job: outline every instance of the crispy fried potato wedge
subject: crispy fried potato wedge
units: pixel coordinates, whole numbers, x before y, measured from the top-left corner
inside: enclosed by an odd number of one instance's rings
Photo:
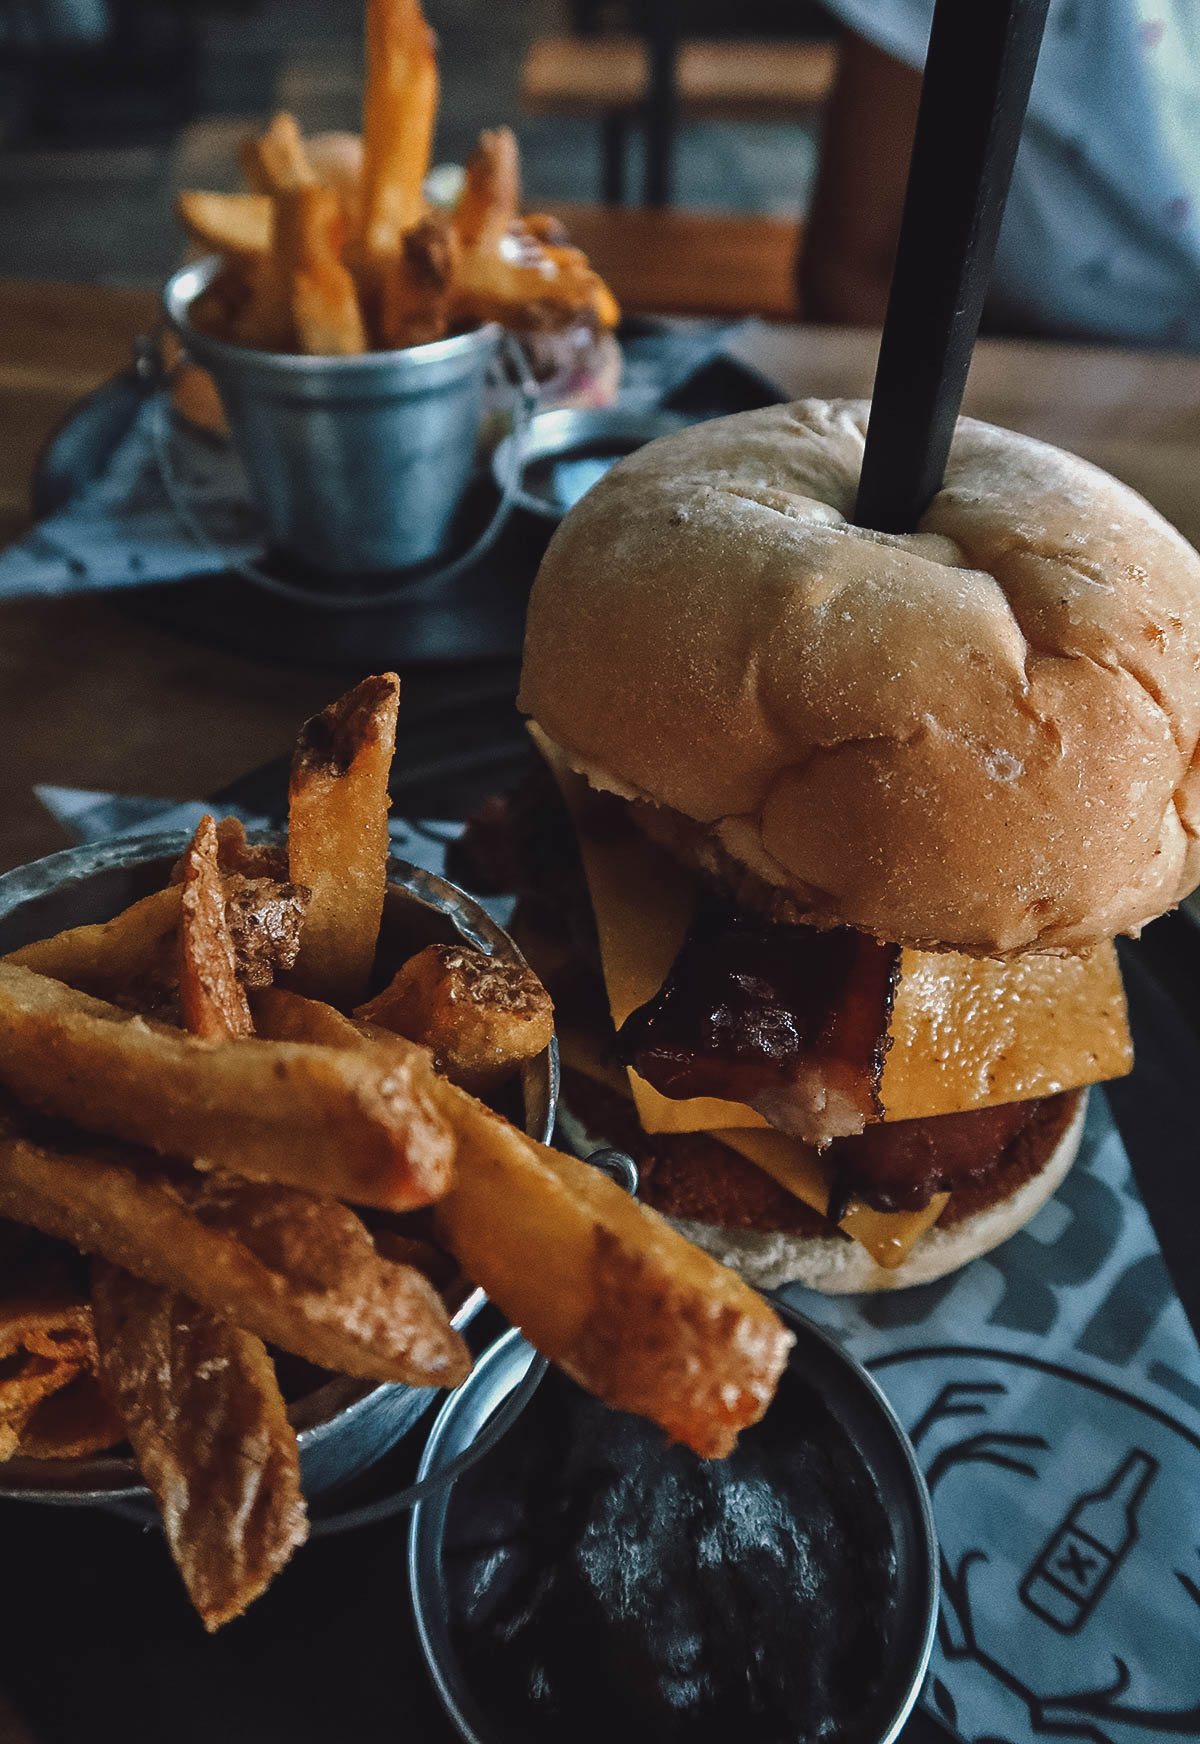
[[[400,683],[394,672],[363,680],[337,702],[304,724],[292,761],[289,794],[289,864],[291,878],[311,891],[297,964],[289,982],[300,991],[347,1008],[364,998],[378,938],[386,883],[388,778],[394,746]]]
[[[100,1259],[92,1264],[92,1300],[98,1332],[98,1370],[159,1507],[170,1551],[196,1608],[210,1631],[238,1613],[262,1591],[307,1533],[297,1447],[275,1371],[262,1340],[204,1309],[194,1299]],[[251,1034],[252,1024],[228,923],[215,820],[205,815],[181,861],[180,1006],[184,1029],[211,1040],[235,1040]]]
[[[463,249],[498,253],[504,238],[519,215],[520,195],[520,169],[517,142],[511,128],[502,127],[482,133],[466,164],[463,191],[453,216],[454,228]]]
[[[265,256],[271,247],[273,216],[270,195],[265,193],[228,193],[188,190],[179,194],[176,201],[176,214],[183,227],[192,238],[205,247],[228,257],[250,261]]]
[[[180,363],[171,373],[170,396],[173,410],[185,421],[211,435],[226,438],[230,437],[230,429],[214,378],[208,371],[190,363]]]
[[[26,1428],[40,1404],[74,1380],[82,1372],[95,1369],[96,1350],[89,1304],[76,1298],[23,1298],[0,1300],[0,1462],[16,1452]]]
[[[21,1434],[17,1451],[21,1457],[42,1460],[79,1459],[110,1449],[125,1438],[125,1429],[93,1373],[84,1369],[63,1387],[48,1396],[37,1406]]]
[[[403,235],[399,254],[389,259],[380,257],[375,262],[378,337],[384,348],[401,348],[435,341],[446,335],[458,248],[455,232],[443,216],[429,215]]]
[[[121,1418],[141,1471],[157,1502],[171,1553],[196,1609],[210,1632],[236,1617],[260,1594],[307,1536],[307,1516],[300,1488],[298,1448],[264,1342],[212,1316],[187,1297],[149,1285],[100,1260],[94,1267],[92,1294],[103,1383]]]
[[[441,1196],[453,1176],[453,1137],[430,1097],[436,1080],[429,1054],[414,1048],[406,1058],[373,1059],[347,1050],[251,1040],[215,1045],[145,1020],[19,966],[0,962],[0,1081],[32,1108],[161,1152],[232,1169],[251,1179],[273,1181],[386,1209],[408,1209]]]
[[[180,927],[180,1004],[183,1028],[193,1035],[212,1040],[245,1038],[253,1033],[248,999],[239,978],[234,942],[226,917],[225,895],[218,858],[218,843],[215,820],[206,813],[184,855]]]
[[[434,37],[423,16],[418,0],[368,0],[366,23],[366,57],[363,120],[363,167],[364,247],[367,258],[397,254],[402,236],[420,220],[426,210],[422,186],[428,167],[438,100],[438,73]]]
[[[249,843],[244,823],[237,817],[230,815],[217,821],[218,860],[222,873],[237,873],[249,878],[264,878],[284,883],[288,877],[288,859],[286,846],[274,843]],[[179,881],[173,873],[172,882]]]
[[[455,1086],[441,1081],[442,1106],[455,1122],[459,1161],[457,1184],[434,1210],[437,1233],[468,1275],[525,1334],[530,1342],[587,1390],[614,1407],[646,1417],[704,1457],[722,1457],[734,1448],[739,1432],[759,1419],[769,1404],[793,1339],[763,1298],[596,1169],[533,1141]]]
[[[319,1366],[367,1379],[437,1386],[456,1384],[469,1370],[469,1358],[436,1293],[420,1272],[379,1256],[362,1221],[337,1201],[162,1163],[144,1151],[62,1130],[47,1136],[17,1110],[0,1114],[0,1211],[154,1283],[183,1292],[224,1318]]]
[[[239,163],[246,180],[256,194],[270,196],[316,184],[317,176],[311,164],[297,123],[292,115],[281,111],[275,115],[264,134],[245,138],[239,148]]]
[[[299,351],[312,356],[357,355],[369,349],[355,282],[339,258],[343,213],[336,193],[320,186],[307,186],[275,196],[279,265],[289,278],[292,322]]]
[[[438,1069],[459,1085],[479,1095],[513,1074],[525,1060],[534,1058],[548,1046],[553,1034],[553,1004],[534,972],[523,964],[496,959],[465,945],[430,945],[407,961],[381,993],[357,1009],[355,1016],[431,1048]]]
[[[84,991],[102,991],[122,981],[173,945],[179,926],[182,892],[174,885],[145,896],[107,922],[73,928],[10,953],[3,961],[52,977]]]
[[[607,1404],[646,1417],[705,1457],[723,1457],[769,1404],[793,1339],[763,1298],[599,1171],[530,1139],[457,1086],[438,1078],[434,1095],[457,1135],[456,1183],[432,1213],[440,1241],[538,1350]],[[346,1019],[314,1009],[311,1035],[349,1034]],[[304,1002],[293,1000],[275,1003],[293,1036],[305,1022]],[[267,994],[255,1013],[262,1030],[270,1027],[276,995]],[[362,1050],[393,1052],[401,1040],[386,1045],[360,1034]]]

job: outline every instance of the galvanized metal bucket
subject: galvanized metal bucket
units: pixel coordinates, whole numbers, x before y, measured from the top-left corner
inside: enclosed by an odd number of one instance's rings
[[[170,869],[187,842],[186,834],[172,833],[79,846],[0,875],[0,954],[68,928],[101,921],[166,882]],[[439,1396],[435,1391],[391,1383],[375,1384],[337,1376],[288,1408],[299,1445],[302,1487],[309,1502],[349,1481],[380,1459],[415,1424]],[[389,862],[389,880],[379,951],[380,963],[396,967],[405,956],[431,942],[463,940],[493,957],[523,961],[514,943],[473,899],[437,875],[394,859]],[[0,1464],[0,1496],[60,1505],[100,1505],[148,1522],[155,1517],[132,1458],[119,1453],[67,1460],[13,1459]],[[526,1065],[522,1078],[523,1123],[530,1135],[547,1142],[553,1130],[558,1086],[557,1043]],[[477,1315],[486,1298],[474,1289],[454,1312],[452,1324],[461,1331]]]
[[[217,385],[237,450],[262,513],[270,542],[333,577],[414,568],[442,555],[477,461],[486,387],[512,352],[506,333],[494,322],[452,337],[407,349],[340,357],[296,355],[261,351],[225,342],[202,331],[190,319],[189,308],[222,264],[213,258],[182,268],[164,289],[164,312],[190,359],[210,371]]]

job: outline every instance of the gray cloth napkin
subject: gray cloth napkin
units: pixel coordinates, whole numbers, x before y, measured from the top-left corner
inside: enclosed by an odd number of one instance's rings
[[[164,414],[160,397],[154,396],[143,405],[100,476],[56,513],[36,524],[26,535],[0,553],[0,598],[111,590],[223,571],[234,561],[247,561],[261,551],[261,541],[255,538],[256,514],[246,501],[244,475],[231,447],[172,420],[168,437],[173,468],[202,525],[222,551],[199,547],[178,519],[163,488],[155,456],[154,424]]]

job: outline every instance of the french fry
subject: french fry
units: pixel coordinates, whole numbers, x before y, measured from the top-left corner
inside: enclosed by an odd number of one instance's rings
[[[309,160],[297,123],[292,115],[280,112],[275,116],[264,134],[245,138],[239,150],[239,161],[242,172],[252,190],[257,194],[270,196],[308,186],[316,186],[317,176]]]
[[[273,216],[271,199],[267,193],[228,193],[188,190],[178,194],[175,207],[176,215],[189,236],[204,247],[235,260],[252,261],[267,255],[271,245]]]
[[[394,260],[378,262],[377,320],[380,343],[386,348],[400,348],[435,341],[446,334],[458,247],[455,231],[444,219],[432,215],[423,219],[403,236],[399,255]]]
[[[179,927],[182,895],[179,886],[168,886],[144,897],[107,922],[70,929],[51,938],[26,945],[8,955],[4,961],[53,978],[85,992],[105,993],[128,979],[130,975],[159,960],[172,951]]]
[[[551,1361],[607,1404],[648,1418],[703,1457],[722,1457],[733,1449],[740,1431],[759,1419],[770,1402],[793,1339],[762,1297],[595,1168],[535,1142],[444,1079],[438,1100],[455,1122],[459,1161],[456,1185],[435,1207],[435,1228],[466,1273]],[[503,1206],[503,1236],[498,1239],[495,1214]]]
[[[300,1489],[298,1449],[264,1342],[210,1315],[186,1297],[147,1284],[102,1261],[94,1267],[92,1294],[104,1384],[116,1405],[144,1477],[157,1502],[171,1553],[194,1606],[210,1632],[241,1613],[307,1537],[307,1517]]]
[[[399,252],[403,235],[419,221],[426,210],[422,186],[428,168],[438,97],[438,75],[434,37],[421,12],[419,0],[368,0],[366,27],[366,58],[363,121],[363,248],[368,259],[393,257]]]
[[[228,439],[230,431],[215,380],[207,370],[191,363],[181,362],[171,371],[170,394],[172,409],[185,421],[211,435]]]
[[[466,164],[463,191],[453,216],[454,229],[464,250],[496,254],[518,216],[520,199],[520,174],[517,142],[511,129],[503,127],[482,133]]]
[[[96,1354],[91,1311],[86,1302],[73,1297],[47,1298],[20,1297],[0,1301],[0,1463],[18,1451],[24,1431],[41,1403],[86,1371],[95,1369]]]
[[[231,815],[219,820],[216,825],[219,863],[222,873],[237,873],[249,878],[266,878],[281,882],[286,881],[288,876],[288,859],[286,847],[275,843],[260,843],[252,844],[248,841],[245,827],[240,819]],[[173,873],[172,882],[177,881]]]
[[[341,204],[348,237],[359,238],[362,232],[363,166],[363,142],[360,134],[341,131],[332,131],[308,136],[304,142],[308,159],[321,186],[332,189],[337,195]]]
[[[451,301],[452,318],[455,322],[496,320],[516,330],[556,330],[574,319],[587,318],[606,330],[619,320],[619,308],[607,287],[577,249],[543,247],[530,236],[531,249],[513,259],[479,250],[464,251],[456,276]]]
[[[21,1434],[18,1450],[20,1457],[41,1460],[79,1459],[109,1449],[125,1437],[124,1427],[105,1396],[95,1375],[83,1369],[64,1386],[44,1399],[35,1409]]]
[[[273,1365],[262,1340],[206,1310],[185,1294],[141,1279],[102,1259],[92,1265],[92,1295],[99,1373],[159,1508],[170,1552],[198,1612],[210,1631],[240,1612],[266,1587],[307,1533],[297,1445]],[[249,1005],[238,977],[235,948],[227,919],[215,820],[206,814],[183,857],[180,932],[180,1005],[184,1029],[212,1041],[240,1039],[252,1033]]]
[[[264,262],[233,259],[226,261],[189,306],[188,315],[192,324],[202,331],[225,342],[239,343],[239,328],[254,296],[254,288],[264,267]],[[163,352],[168,357],[170,346]]]
[[[205,814],[183,859],[180,929],[180,1004],[183,1028],[190,1033],[211,1040],[244,1038],[252,1034],[252,1022],[246,994],[238,977],[234,941],[227,922],[215,819]]]
[[[345,1049],[279,1044],[256,1039],[216,1046],[128,1013],[19,966],[0,962],[0,1080],[30,1107],[168,1154],[188,1156],[257,1180],[273,1181],[386,1209],[411,1209],[444,1193],[452,1175],[454,1140],[430,1099],[435,1077],[429,1056],[415,1049],[404,1059],[369,1059]]]
[[[433,1209],[438,1236],[462,1267],[538,1350],[607,1404],[649,1418],[702,1456],[721,1457],[732,1449],[741,1430],[759,1419],[769,1403],[793,1340],[763,1298],[598,1170],[532,1140],[455,1085],[438,1078],[435,1099],[456,1132],[456,1183]],[[303,1025],[304,1007],[294,999],[286,1005],[289,1034]],[[328,1013],[312,1013],[312,1034],[329,1035],[335,1027]],[[271,1028],[270,998],[257,1011],[261,1028]],[[360,1048],[377,1052],[382,1045],[361,1034]]]
[[[306,186],[276,195],[275,202],[279,269],[288,277],[292,322],[299,351],[311,355],[356,355],[368,349],[366,335],[355,283],[339,257],[342,210],[336,193],[318,186]]]
[[[292,763],[289,790],[289,865],[291,878],[311,891],[298,959],[289,981],[296,989],[348,1008],[364,997],[376,947],[386,885],[388,780],[395,736],[400,681],[394,673],[366,679],[302,728]]]
[[[466,1374],[470,1360],[433,1289],[419,1272],[380,1257],[359,1217],[336,1201],[162,1163],[142,1151],[68,1131],[44,1135],[29,1118],[10,1108],[0,1115],[0,1212],[119,1266],[147,1282],[184,1293],[220,1317],[317,1365],[365,1379],[437,1386],[454,1384]]]
[[[316,190],[317,182],[293,116],[278,114],[264,135],[244,140],[239,155],[243,173],[256,193],[271,198],[270,245],[264,254],[242,262],[250,288],[248,302],[232,317],[233,336],[242,344],[264,350],[291,350],[296,339],[293,306],[294,280],[301,264],[303,249],[299,197],[306,190]]]
[[[553,1003],[535,974],[525,965],[491,957],[463,945],[430,945],[403,965],[386,989],[357,1009],[355,1016],[431,1048],[437,1067],[454,1082],[478,1095],[495,1086],[548,1046],[553,1034]]]

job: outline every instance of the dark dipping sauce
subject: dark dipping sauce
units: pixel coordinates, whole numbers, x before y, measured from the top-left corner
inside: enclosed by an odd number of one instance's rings
[[[703,1461],[642,1420],[610,1411],[551,1369],[513,1430],[452,1490],[443,1549],[452,1638],[469,1689],[490,1730],[506,1742],[655,1740],[657,1744],[797,1744],[797,1740],[866,1740],[878,1735],[869,1718],[887,1663],[897,1609],[897,1554],[884,1502],[865,1462],[815,1389],[789,1369],[765,1420],[743,1435],[735,1452],[724,1461]]]

